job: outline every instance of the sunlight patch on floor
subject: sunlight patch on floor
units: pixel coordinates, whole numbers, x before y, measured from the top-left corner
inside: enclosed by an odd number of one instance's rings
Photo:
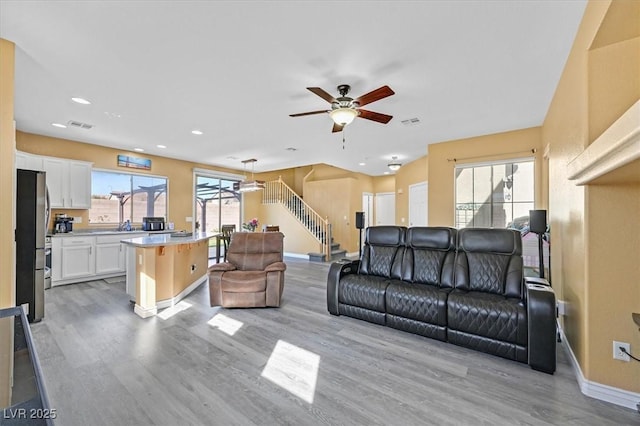
[[[217,328],[221,331],[231,336],[232,336],[243,326],[242,322],[231,318],[223,314],[217,313],[212,319],[208,321],[208,324],[213,327]]]
[[[161,313],[157,314],[157,316],[164,320],[170,318],[176,314],[189,308],[193,305],[185,301],[181,301],[176,304],[163,310]]]
[[[276,345],[261,375],[263,377],[267,379],[309,403],[313,403],[320,360],[320,356],[316,354],[281,340],[279,340]]]

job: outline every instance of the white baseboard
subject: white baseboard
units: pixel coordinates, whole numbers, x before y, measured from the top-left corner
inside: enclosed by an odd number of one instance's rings
[[[157,307],[149,308],[143,308],[137,304],[135,304],[134,311],[136,314],[142,318],[146,318],[157,315]]]
[[[586,396],[635,410],[639,408],[638,405],[640,402],[640,393],[632,392],[610,386],[587,380],[584,376],[570,345],[562,329],[559,328],[564,343],[564,346],[567,350],[573,368],[581,391]]]
[[[208,275],[206,274],[197,279],[193,282],[186,288],[174,297],[156,302],[156,309],[164,309],[173,306],[181,300],[188,295],[200,285],[208,279]]]
[[[304,259],[309,259],[309,255],[308,254],[292,253],[285,252],[283,255],[285,257],[299,258]]]

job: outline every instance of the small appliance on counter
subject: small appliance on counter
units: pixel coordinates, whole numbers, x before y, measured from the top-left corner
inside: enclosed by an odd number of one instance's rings
[[[73,217],[70,217],[65,214],[56,214],[55,218],[54,227],[54,233],[69,233],[73,231]]]
[[[165,231],[165,219],[162,217],[143,217],[142,227],[144,231]]]

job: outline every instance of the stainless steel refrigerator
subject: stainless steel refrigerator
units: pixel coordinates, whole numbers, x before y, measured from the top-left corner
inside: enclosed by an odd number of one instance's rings
[[[28,318],[29,322],[39,322],[44,316],[45,249],[47,205],[46,176],[45,172],[17,169],[16,208],[16,230],[15,234],[16,246],[16,304],[21,305],[27,303],[29,307]]]

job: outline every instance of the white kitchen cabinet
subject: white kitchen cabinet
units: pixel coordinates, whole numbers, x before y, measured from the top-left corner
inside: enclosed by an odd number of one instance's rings
[[[68,189],[69,199],[69,208],[78,208],[87,209],[91,207],[91,181],[92,163],[77,161],[69,161],[68,165],[69,185]]]
[[[62,243],[61,260],[61,276],[62,280],[84,277],[95,275],[96,268],[95,251],[95,237],[69,237],[63,239]]]
[[[127,235],[109,235],[107,236],[100,236],[96,237],[96,268],[95,273],[98,275],[116,273],[125,273],[125,246],[119,241]]]
[[[50,157],[43,157],[43,168],[47,174],[47,185],[49,189],[51,208],[88,209],[91,205],[91,175],[92,163],[85,162],[81,161]]]
[[[46,173],[46,183],[49,191],[50,203],[50,208],[64,208],[64,193],[67,187],[68,174],[66,171],[66,160],[62,159],[52,158],[47,157],[43,159],[43,168]]]
[[[35,155],[19,151],[17,150],[15,160],[16,169],[35,170],[40,171],[44,170],[42,157]]]
[[[139,237],[149,235],[145,232],[120,232],[106,235],[76,234],[62,234],[54,235],[52,239],[52,286],[55,286],[124,275],[126,271],[126,246],[119,242],[123,239]]]

